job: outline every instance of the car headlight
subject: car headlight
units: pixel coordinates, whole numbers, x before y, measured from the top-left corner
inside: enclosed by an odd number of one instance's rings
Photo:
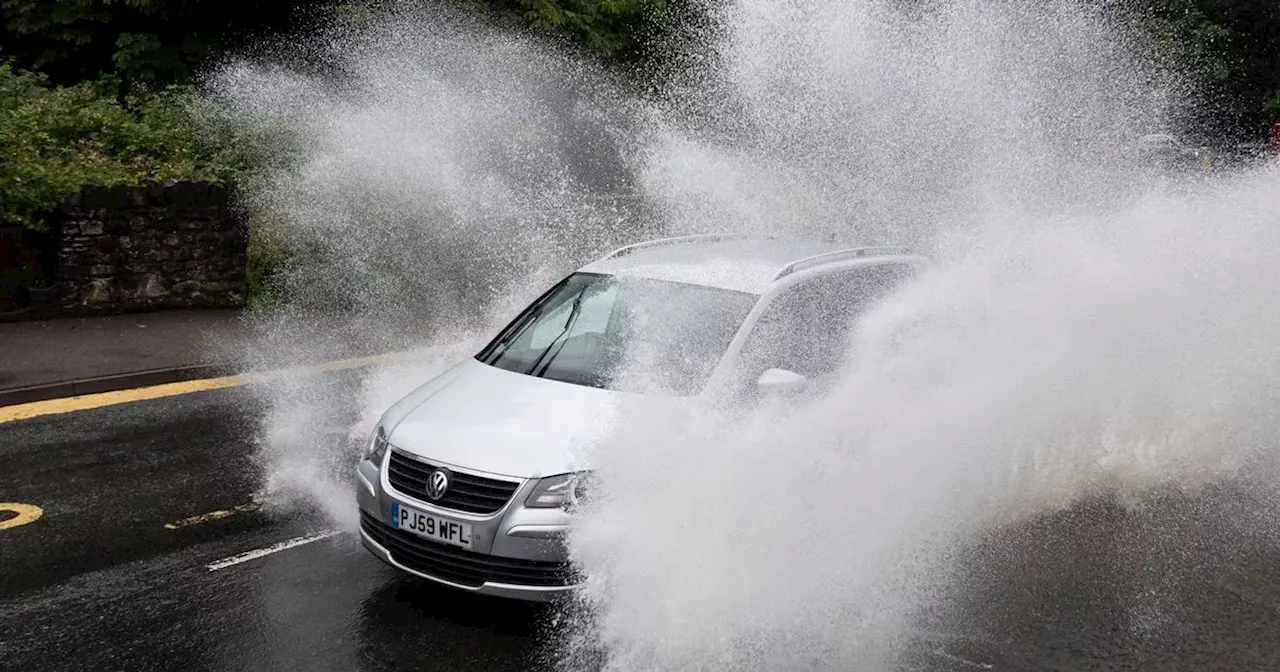
[[[384,430],[380,424],[375,430],[370,440],[370,442],[365,452],[365,458],[377,464],[380,464],[386,452],[389,443]]]
[[[590,472],[579,472],[554,476],[541,479],[536,485],[525,501],[525,506],[531,508],[569,508],[583,500],[586,494],[586,482]]]

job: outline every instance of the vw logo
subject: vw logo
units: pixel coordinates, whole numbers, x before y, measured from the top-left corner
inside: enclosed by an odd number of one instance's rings
[[[429,499],[435,501],[443,497],[447,491],[449,484],[449,472],[444,469],[437,469],[430,474],[426,484],[426,493]]]

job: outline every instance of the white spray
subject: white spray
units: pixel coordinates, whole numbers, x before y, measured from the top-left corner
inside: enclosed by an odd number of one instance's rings
[[[1129,31],[1092,2],[1060,0],[1030,5],[992,0],[925,2],[736,0],[709,12],[721,38],[664,101],[639,101],[600,73],[519,38],[405,15],[328,48],[341,67],[341,84],[243,64],[221,78],[220,95],[242,112],[294,121],[309,139],[301,171],[258,192],[258,204],[279,216],[281,232],[319,242],[331,254],[304,283],[338,294],[373,316],[421,312],[421,324],[464,323],[458,357],[556,275],[616,240],[667,231],[721,230],[840,236],[853,242],[906,242],[934,254],[936,266],[862,320],[842,382],[829,397],[806,406],[749,413],[655,403],[621,420],[594,455],[602,494],[576,521],[571,550],[589,578],[578,646],[605,650],[611,669],[880,669],[895,657],[918,615],[948,600],[956,584],[954,556],[975,536],[1102,494],[1141,500],[1152,488],[1193,488],[1274,463],[1280,358],[1269,345],[1280,324],[1274,251],[1280,248],[1280,176],[1273,170],[1232,178],[1166,180],[1103,148],[1161,126],[1168,107],[1186,95],[1177,77],[1149,67]],[[267,431],[268,474],[281,479],[286,464],[351,463],[353,443],[311,445],[287,439],[313,399],[296,392],[275,397]],[[355,435],[400,391],[422,382],[419,374],[392,373],[367,379]],[[287,478],[340,510],[349,498]],[[616,186],[635,182],[640,201],[618,200]],[[496,250],[501,264],[469,262]],[[568,129],[587,127],[590,144]],[[381,279],[351,290],[354,278]]]

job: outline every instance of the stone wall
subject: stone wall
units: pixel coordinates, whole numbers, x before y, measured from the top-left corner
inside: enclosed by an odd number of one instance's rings
[[[168,183],[121,187],[88,187],[70,198],[63,207],[55,283],[60,308],[87,312],[117,312],[180,307],[236,307],[244,304],[246,293],[247,226],[230,205],[227,191],[222,185],[191,182]]]

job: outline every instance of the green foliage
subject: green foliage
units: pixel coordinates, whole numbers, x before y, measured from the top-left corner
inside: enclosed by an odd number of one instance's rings
[[[270,228],[259,226],[252,226],[247,253],[246,276],[248,291],[248,306],[250,310],[263,310],[271,308],[278,303],[280,299],[277,278],[290,262],[290,256],[285,246],[270,235]]]
[[[525,18],[531,28],[568,35],[608,58],[616,58],[637,52],[655,18],[665,15],[667,0],[520,0]]]
[[[1201,87],[1200,118],[1192,121],[1206,134],[1216,136],[1244,135],[1253,138],[1280,119],[1280,107],[1273,102],[1273,97],[1280,88],[1280,12],[1276,12],[1274,0],[1131,0],[1140,10],[1146,34],[1151,38],[1159,58],[1192,72]]]
[[[1280,89],[1276,89],[1267,100],[1265,108],[1270,118],[1276,123],[1280,123]]]
[[[0,64],[0,220],[39,228],[41,215],[57,206],[69,194],[88,184],[109,185],[139,183],[147,180],[186,179],[225,181],[244,168],[244,160],[229,149],[215,144],[197,115],[198,107],[189,90],[175,86],[158,93],[134,92],[122,104],[116,97],[118,79],[106,77],[67,87],[52,86],[40,75],[15,70],[11,64]]]
[[[1231,34],[1226,28],[1210,20],[1202,10],[1191,0],[1162,0],[1157,9],[1157,22],[1166,24],[1164,30],[1156,33],[1165,39],[1164,50],[1182,62],[1199,68],[1211,81],[1220,83],[1228,80],[1234,75],[1234,66],[1227,51]]]
[[[127,87],[142,83],[156,87],[172,83],[187,83],[217,55],[252,42],[256,38],[289,31],[314,8],[329,8],[340,0],[278,0],[257,3],[249,9],[241,3],[218,0],[0,0],[0,59],[11,59],[21,68],[45,73],[57,84],[72,84],[110,73],[118,75]]]

